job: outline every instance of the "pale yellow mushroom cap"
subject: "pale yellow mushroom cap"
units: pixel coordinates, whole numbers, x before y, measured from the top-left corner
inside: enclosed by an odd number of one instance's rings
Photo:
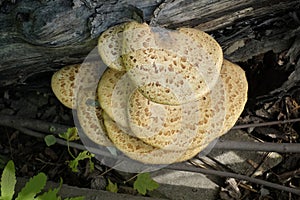
[[[111,139],[117,148],[130,158],[137,161],[141,162],[145,164],[170,164],[178,162],[182,162],[188,160],[192,158],[199,153],[199,152],[207,147],[207,144],[202,146],[190,149],[187,149],[183,151],[177,150],[172,151],[158,148],[150,145],[137,138],[127,134],[121,130],[113,120],[109,118],[110,117],[103,112],[104,123],[106,127],[108,135]]]
[[[103,115],[104,119],[104,123],[107,130],[108,135],[117,148],[130,158],[141,162],[147,164],[169,164],[189,159],[193,157],[193,156],[198,153],[194,150],[180,151],[169,151],[162,149],[157,148],[152,146],[145,143],[141,140],[135,137],[129,135],[122,131],[113,120],[112,120],[104,113]]]
[[[124,115],[125,110],[127,105],[126,90],[127,85],[126,83],[121,85],[123,87],[120,89],[116,88],[117,83],[121,80],[121,79],[125,73],[126,72],[120,71],[118,71],[114,69],[108,68],[103,74],[99,82],[97,91],[100,104],[102,108],[107,114],[108,116],[114,120],[118,121],[118,124],[121,124],[122,126],[126,126],[126,118]],[[113,98],[114,92],[114,91],[118,91],[120,95],[119,94],[120,97]]]
[[[121,71],[125,71],[124,67],[123,66],[123,61],[121,57],[122,53],[123,33],[124,27],[129,23],[125,23],[111,27],[102,33],[98,41],[98,51],[104,63],[109,67],[113,69]]]
[[[100,145],[107,146],[113,146],[112,142],[111,142],[106,133],[106,131],[103,123],[102,112],[103,111],[98,103],[95,88],[89,88],[87,89],[83,89],[78,93],[78,97],[77,114],[78,120],[86,136],[91,140],[96,143]]]
[[[225,83],[227,95],[226,96],[226,113],[224,126],[222,130],[221,134],[225,134],[228,130],[232,128],[238,119],[244,109],[244,107],[247,101],[248,87],[248,85],[246,77],[245,72],[242,68],[235,64],[227,60],[224,60],[221,75],[222,79]]]
[[[85,63],[66,66],[62,68],[58,71],[53,74],[51,81],[51,87],[55,95],[61,103],[67,107],[72,109],[76,109],[77,94],[80,89],[85,88],[93,87],[97,87],[100,71],[100,64],[96,62],[85,62]]]
[[[195,148],[207,143],[205,142],[207,134],[213,137],[220,132],[224,122],[225,115],[224,111],[226,106],[224,101],[222,101],[225,90],[221,81],[218,81],[213,91],[192,102],[180,105],[169,105],[159,104],[151,101],[136,90],[129,99],[128,109],[128,122],[133,134],[150,145],[168,150],[182,150]],[[212,99],[218,99],[213,101]]]
[[[144,96],[135,88],[129,96],[127,91],[126,83],[121,80],[125,77],[124,73],[111,69],[107,69],[103,75],[98,87],[98,95],[102,100],[100,103],[104,110],[108,111],[107,115],[116,122],[120,129],[127,134],[138,138],[148,144],[155,147],[167,150],[184,150],[194,148],[204,143],[205,133],[213,135],[219,132],[223,125],[225,114],[217,111],[226,109],[223,101],[221,103],[223,92],[221,82],[216,85],[216,90],[206,96],[202,97],[198,100],[187,104],[175,106],[160,104],[151,101]],[[210,95],[215,95],[214,99],[220,99],[220,101],[211,102],[212,96]],[[119,83],[123,87],[115,87]],[[114,92],[119,95],[113,97]]]
[[[53,91],[55,95],[62,104],[71,109],[73,109],[77,106],[74,105],[75,97],[75,92],[74,94],[75,86],[75,78],[77,73],[80,66],[81,65],[72,65],[64,67],[58,71],[52,76],[51,85]]]
[[[192,101],[196,99],[201,95],[201,91],[205,90],[207,87],[203,78],[201,77],[196,68],[184,59],[171,52],[164,50],[159,50],[152,49],[148,50],[138,50],[130,55],[126,55],[123,57],[125,66],[130,65],[134,67],[127,71],[128,75],[133,82],[139,89],[141,93],[152,101],[162,104],[174,105],[178,105]]]
[[[123,63],[126,70],[135,84],[146,97],[157,103],[173,105],[177,105],[193,101],[197,99],[202,95],[211,90],[218,79],[223,59],[223,54],[220,45],[209,35],[199,30],[194,29],[184,28],[173,31],[149,26],[145,24],[130,23],[125,26],[123,33],[123,46],[122,51]]]

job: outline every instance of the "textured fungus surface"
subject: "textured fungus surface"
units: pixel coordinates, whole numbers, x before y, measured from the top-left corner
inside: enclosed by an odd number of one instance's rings
[[[67,107],[77,109],[79,122],[86,135],[97,144],[108,146],[114,146],[132,159],[149,164],[167,164],[184,161],[191,158],[201,151],[216,138],[226,133],[234,124],[243,110],[247,99],[247,82],[244,71],[237,65],[223,59],[222,50],[216,41],[209,35],[201,31],[189,28],[182,28],[175,30],[168,30],[134,22],[129,22],[108,29],[100,36],[98,48],[102,60],[109,67],[100,78],[98,64],[88,63],[80,65],[67,66],[53,75],[52,82],[53,91],[59,100]],[[100,105],[96,104],[98,98]]]
[[[123,31],[127,23],[124,23],[119,25],[110,28],[102,33],[98,41],[98,50],[101,57],[104,63],[111,68],[117,70],[121,70],[119,71],[125,70],[123,66],[123,61],[121,57],[122,53],[122,49]]]
[[[175,31],[159,28],[152,28],[144,24],[129,24],[124,28],[123,41],[123,50],[122,55],[126,71],[130,73],[133,81],[140,89],[145,96],[158,103],[167,104],[165,103],[176,105],[195,100],[212,89],[218,79],[223,59],[222,49],[218,43],[209,35],[199,30],[188,28],[182,28]]]
[[[79,92],[78,98],[79,100],[77,107],[77,114],[79,122],[84,132],[91,140],[100,145],[107,146],[113,146],[113,145],[108,137],[103,123],[102,110],[100,106],[98,104],[96,92],[94,89],[85,89]]]
[[[51,85],[53,91],[56,96],[60,101],[63,104],[67,107],[72,109],[76,109],[78,91],[84,88],[91,88],[96,86],[98,81],[99,77],[100,64],[96,62],[85,62],[85,63],[66,66],[62,68],[62,69],[58,71],[52,76]]]

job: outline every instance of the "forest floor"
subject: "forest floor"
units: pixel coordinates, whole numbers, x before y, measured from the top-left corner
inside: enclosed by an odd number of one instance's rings
[[[67,146],[56,144],[48,147],[42,138],[26,135],[20,129],[6,126],[0,126],[0,159],[2,166],[9,160],[14,160],[16,167],[17,176],[22,177],[31,177],[39,172],[43,172],[47,174],[49,180],[57,182],[62,178],[65,184],[87,188],[93,188],[105,190],[108,177],[113,183],[117,183],[127,189],[119,190],[119,192],[130,192],[134,193],[134,190],[127,190],[132,187],[132,181],[127,181],[130,177],[108,167],[103,165],[97,160],[93,158],[95,165],[95,170],[90,172],[88,166],[88,160],[81,161],[79,165],[79,172],[73,172],[68,166],[68,161],[73,159],[68,150]],[[273,96],[270,92],[281,86],[286,81],[293,70],[292,68],[286,69],[285,67],[289,61],[283,57],[285,52],[278,53],[268,52],[243,63],[239,63],[246,72],[249,85],[249,96],[247,104],[237,124],[249,124],[300,118],[300,86],[295,85],[291,90],[284,94]],[[35,80],[30,84],[13,88],[6,88],[0,91],[0,113],[2,117],[9,116],[14,116],[20,119],[36,119],[56,124],[63,124],[69,127],[74,127],[72,111],[61,104],[52,93],[50,86],[51,73],[48,80],[41,80],[40,83]],[[269,169],[262,175],[257,178],[284,185],[290,187],[300,187],[300,154],[292,153],[281,153],[282,161],[274,167]],[[244,130],[252,137],[262,142],[285,143],[300,143],[300,122],[278,124],[271,126],[258,127]],[[248,183],[253,189],[239,187],[243,199],[297,199],[299,196],[280,191],[275,189],[269,188],[270,193],[263,196],[259,191],[259,184]],[[77,155],[82,151],[75,148],[69,148],[72,154]]]

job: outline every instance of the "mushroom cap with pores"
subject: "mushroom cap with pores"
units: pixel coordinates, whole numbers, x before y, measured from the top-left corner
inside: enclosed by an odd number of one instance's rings
[[[216,138],[220,133],[225,122],[226,97],[227,93],[224,81],[220,76],[212,90],[194,101],[179,105],[164,105],[149,101],[145,96],[134,93],[129,100],[128,109],[128,123],[133,133],[142,140],[150,145],[168,150],[180,150],[197,148],[197,147],[205,145],[211,141],[211,138]],[[148,135],[142,133],[148,133],[147,126],[156,127],[151,124],[147,125],[146,123],[158,117],[158,113],[162,113],[166,115],[160,116],[164,122],[159,124],[163,125],[160,129],[156,126],[157,133],[153,133]],[[163,111],[158,112],[152,108],[159,108]]]
[[[120,84],[118,84],[118,82],[123,80],[121,78],[125,75],[125,71],[119,71],[109,68],[107,68],[105,72],[103,74],[99,82],[97,91],[98,95],[98,99],[100,104],[102,108],[107,114],[109,117],[116,121],[122,126],[126,126],[126,117],[124,117],[125,108],[126,108],[127,104],[127,96],[126,98],[127,93],[126,93],[128,88],[130,87],[130,83],[124,82]],[[121,88],[120,90],[119,88],[115,86],[120,86]],[[123,98],[119,98],[117,95],[121,96]],[[114,93],[119,92],[116,94]]]
[[[55,95],[60,102],[67,107],[73,109],[77,106],[74,105],[75,100],[75,96],[74,92],[75,88],[74,82],[76,74],[77,73],[80,66],[79,64],[75,65],[72,65],[64,67],[58,71],[53,74],[51,81],[51,87]]]
[[[130,158],[141,162],[147,164],[170,164],[190,159],[198,153],[201,149],[199,147],[197,150],[193,149],[184,151],[169,151],[162,149],[157,148],[152,146],[145,143],[141,140],[137,138],[127,134],[120,129],[117,124],[104,113],[103,114],[104,122],[108,135],[117,148]]]
[[[123,55],[125,66],[130,65],[134,66],[127,71],[128,76],[144,96],[157,103],[171,105],[178,105],[192,101],[196,99],[201,95],[203,90],[206,90],[207,86],[203,77],[198,72],[196,68],[184,59],[181,58],[172,52],[164,50],[149,49],[151,50],[139,50],[129,55]]]
[[[122,54],[122,56],[132,53],[138,50],[145,49],[152,47],[157,47],[152,31],[150,26],[145,23],[131,22],[125,25],[123,32]]]
[[[217,83],[213,91],[195,101],[186,104],[174,106],[170,105],[159,104],[151,101],[141,94],[138,89],[127,91],[126,80],[126,75],[117,77],[116,74],[120,74],[120,72],[108,68],[103,78],[109,80],[114,80],[109,82],[110,86],[105,88],[106,94],[106,102],[110,102],[106,106],[113,117],[111,117],[117,124],[121,130],[132,136],[136,137],[148,144],[155,147],[167,150],[182,150],[194,148],[206,143],[204,142],[207,135],[214,136],[219,133],[223,125],[225,113],[221,111],[225,110],[224,95],[225,91],[222,80]],[[99,88],[104,88],[105,82],[99,82]],[[123,103],[111,105],[116,100]],[[112,93],[118,94],[113,97]]]
[[[129,23],[123,23],[118,25],[111,27],[102,33],[98,41],[98,51],[104,63],[111,68],[121,71],[125,71],[124,67],[123,66],[123,61],[121,57],[122,53],[123,33],[124,27]]]
[[[98,82],[100,75],[100,66],[98,62],[85,62],[85,63],[66,66],[62,68],[58,71],[53,74],[51,81],[51,87],[55,95],[61,103],[67,107],[72,109],[76,109],[77,99],[77,93],[81,88],[97,87]]]
[[[97,100],[97,95],[95,89],[96,88],[86,88],[88,89],[83,89],[78,93],[78,97],[77,114],[78,120],[86,136],[91,140],[97,144],[105,146],[113,146],[112,142],[111,142],[106,133],[106,131],[103,123],[102,112],[103,111],[100,106]]]
[[[222,130],[222,134],[225,134],[228,130],[232,128],[238,119],[244,109],[244,107],[247,101],[248,85],[246,77],[245,72],[241,67],[227,60],[224,60],[221,74],[220,74],[225,83],[226,89],[228,95],[226,95],[226,113],[224,126]]]
[[[98,41],[98,50],[101,58],[108,67],[103,74],[99,62],[88,62],[64,67],[53,75],[51,82],[52,89],[57,98],[66,106],[76,110],[79,123],[86,136],[94,143],[105,146],[114,146],[130,158],[146,164],[169,164],[188,160],[206,148],[210,142],[224,134],[234,125],[242,112],[246,103],[248,86],[245,73],[239,66],[223,59],[223,54],[220,45],[210,36],[202,31],[190,28],[180,28],[176,30],[169,30],[158,27],[150,27],[146,23],[129,22],[109,28],[102,33]]]
[[[222,63],[223,57],[222,50],[219,44],[209,35],[199,30],[185,28],[177,30],[168,30],[156,27],[152,28],[144,24],[130,24],[124,27],[123,40],[123,51],[122,53],[123,61],[126,71],[130,74],[133,81],[143,94],[155,102],[165,104],[169,101],[169,105],[176,105],[195,100],[199,97],[212,89],[218,78]]]

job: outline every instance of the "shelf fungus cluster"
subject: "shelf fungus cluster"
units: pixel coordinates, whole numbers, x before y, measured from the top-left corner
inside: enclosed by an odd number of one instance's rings
[[[135,22],[128,22],[110,28],[99,37],[98,51],[103,62],[108,68],[103,72],[99,78],[100,64],[96,62],[84,62],[83,64],[64,67],[52,76],[52,88],[56,96],[65,106],[77,110],[78,120],[84,132],[94,143],[105,146],[114,146],[130,158],[146,164],[168,164],[188,160],[204,149],[211,141],[224,134],[235,124],[246,103],[248,87],[244,71],[238,66],[224,59],[221,47],[211,36],[199,30],[190,28],[180,28],[176,30],[169,30]]]

